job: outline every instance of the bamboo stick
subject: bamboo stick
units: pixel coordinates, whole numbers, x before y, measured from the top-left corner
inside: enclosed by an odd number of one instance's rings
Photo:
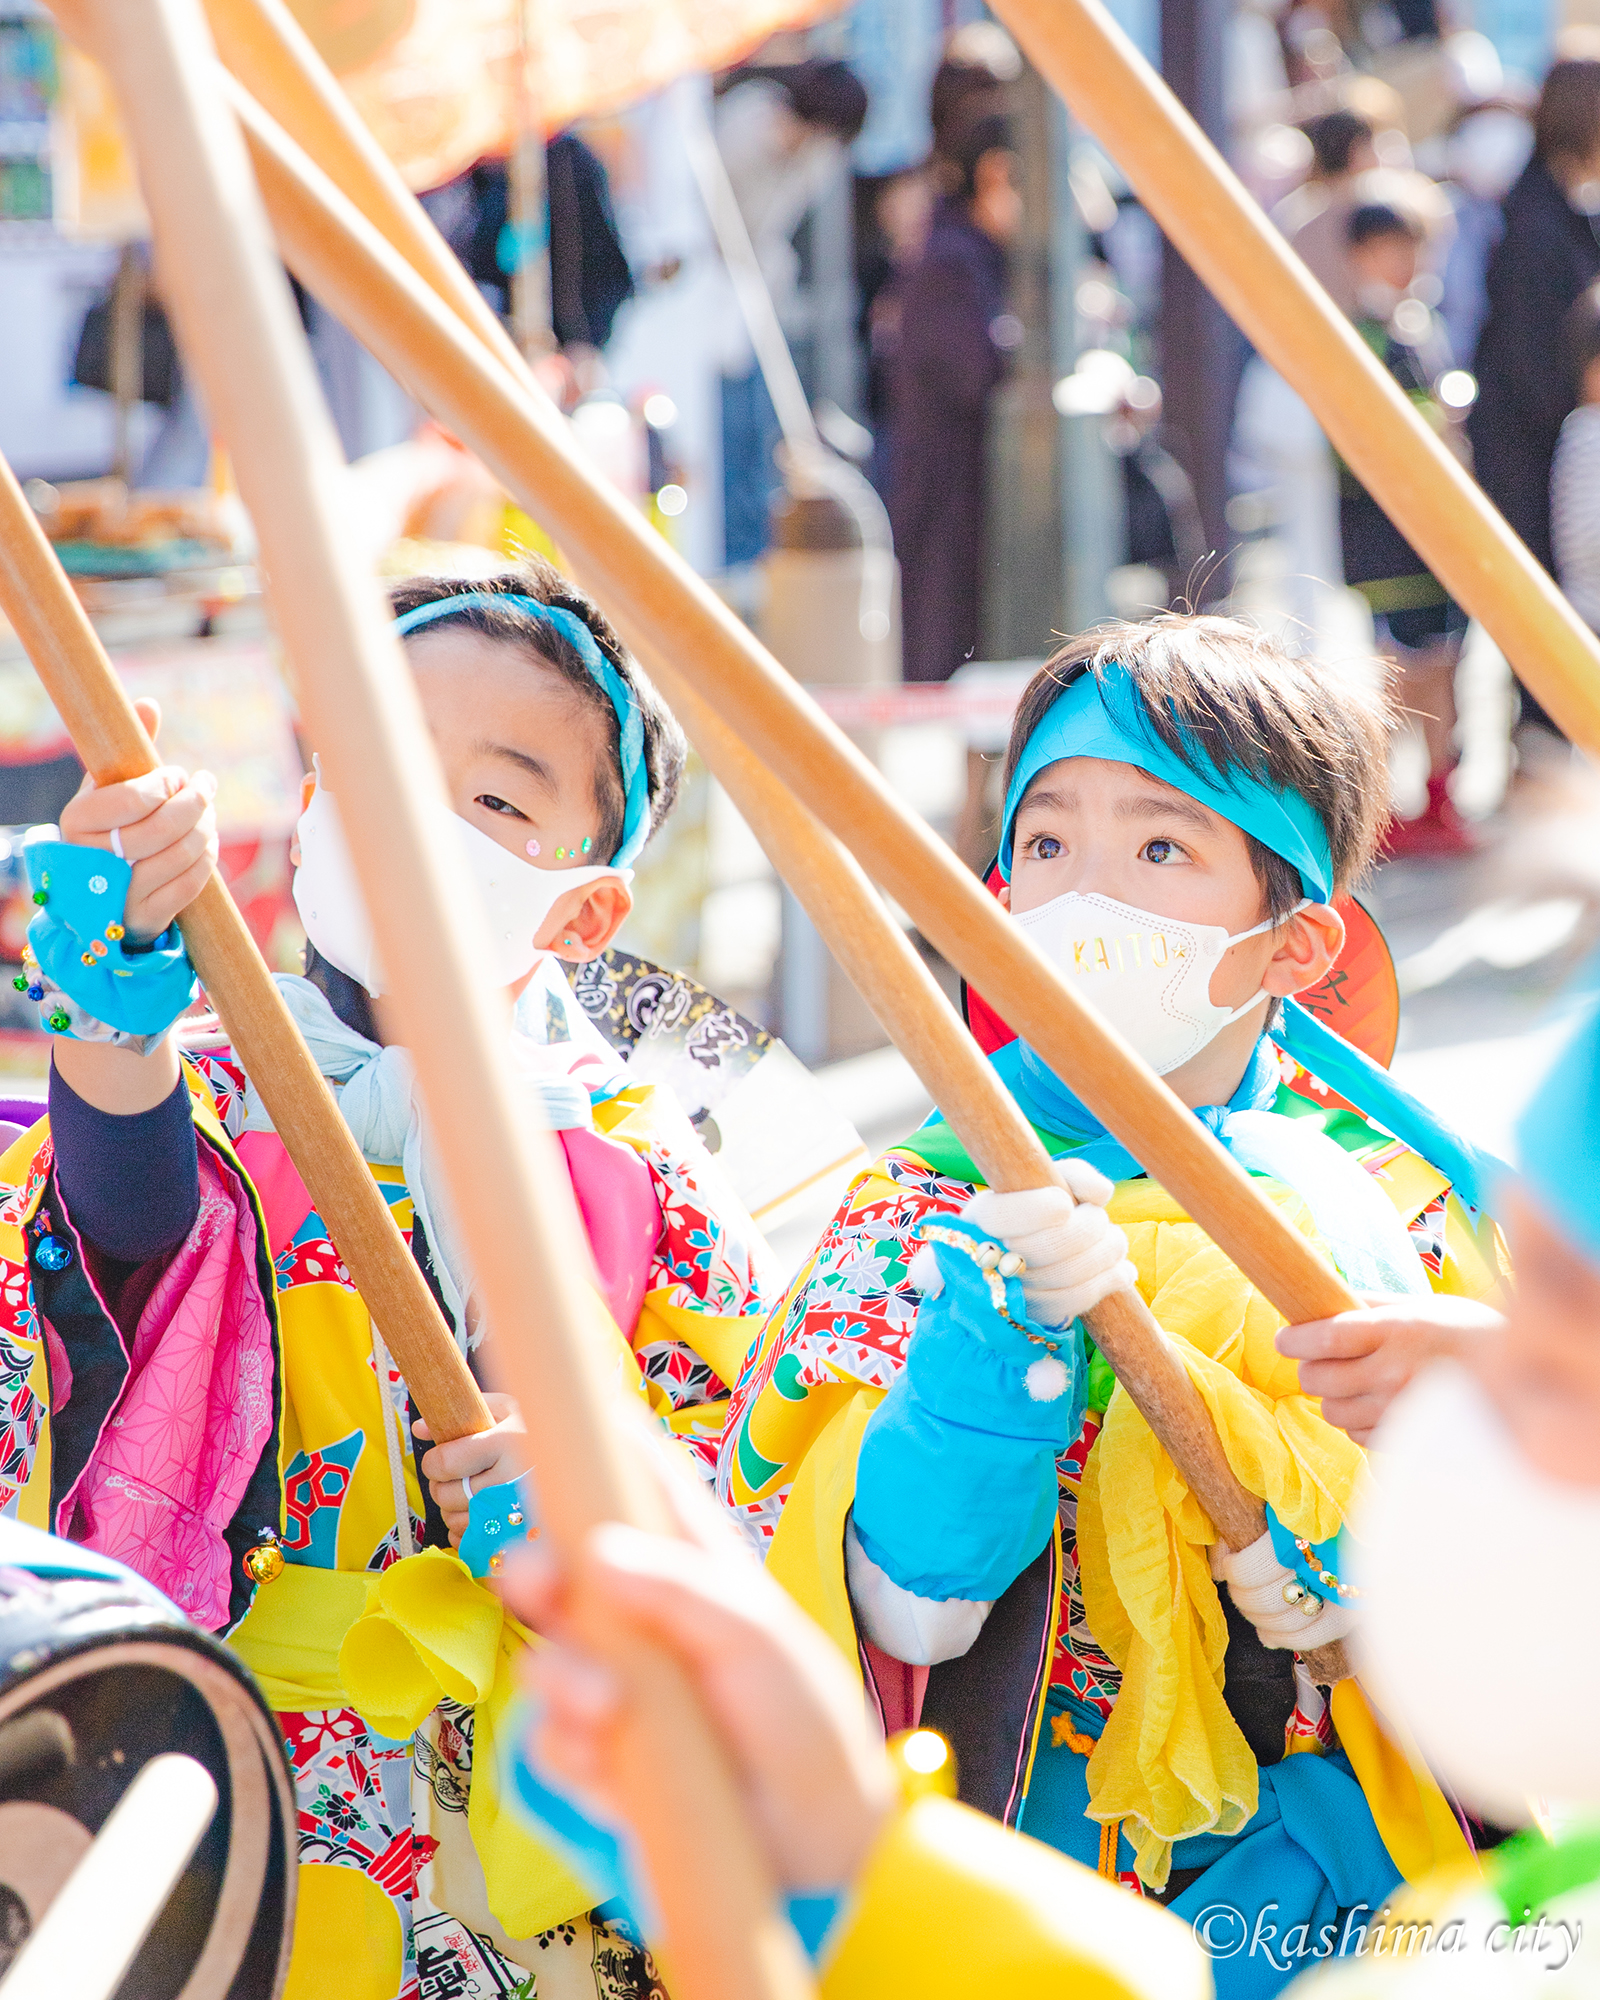
[[[507,366],[520,370],[524,358],[498,318],[407,187],[283,0],[202,0],[221,58],[274,120],[307,150],[431,287]]]
[[[487,1429],[493,1420],[376,1183],[221,877],[214,874],[179,922],[203,984],[296,1166],[435,1436],[451,1438]],[[78,755],[98,785],[123,781],[157,768],[161,761],[9,466],[0,458],[0,603],[68,730]]]
[[[459,904],[424,801],[444,797],[438,763],[378,590],[343,555],[338,511],[343,470],[234,120],[222,96],[198,0],[94,0],[92,29],[132,138],[176,325],[233,461],[259,540],[309,731],[326,759],[381,954],[394,980],[393,1011],[413,1061],[475,1272],[496,1359],[522,1403],[549,1533],[572,1559],[592,1525],[616,1518],[659,1524],[615,1415],[612,1375],[591,1317],[599,1309],[582,1261],[570,1253],[583,1228],[550,1136],[529,1130],[495,1059],[509,1026],[502,997],[486,992],[470,970],[489,956],[481,915]],[[812,1985],[796,1937],[777,1914],[765,1865],[725,1756],[676,1665],[622,1645],[579,1590],[576,1622],[586,1641],[621,1669],[631,1698],[623,1728],[624,1813],[637,1832],[660,1911],[659,1939],[674,1989],[690,2000],[805,1995]]]
[[[1308,403],[1333,444],[1448,590],[1490,632],[1516,671],[1577,745],[1600,754],[1600,644],[1486,496],[1435,434],[1099,0],[995,0],[995,11],[1081,123],[1103,143],[1158,224],[1249,339]]]
[[[556,411],[530,383],[503,370],[382,238],[236,84],[229,83],[282,249],[299,277],[437,417],[463,438],[532,514],[556,524],[567,557],[637,648],[672,665],[911,915],[921,931],[996,1007],[1289,1319],[1299,1321],[1350,1309],[1354,1299],[1320,1253],[1257,1188],[1214,1138],[1039,953],[925,823],[906,809],[862,755],[641,517],[580,460]]]

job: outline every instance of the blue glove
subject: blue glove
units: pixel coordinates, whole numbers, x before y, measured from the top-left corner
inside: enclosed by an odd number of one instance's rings
[[[181,938],[174,924],[150,948],[127,951],[123,923],[132,871],[130,864],[105,850],[61,842],[51,827],[31,829],[23,848],[37,911],[26,934],[36,965],[21,976],[28,997],[44,1000],[51,985],[94,1021],[129,1036],[150,1038],[162,1036],[194,1000],[197,982]],[[66,1006],[49,1008],[44,1022],[50,1033],[71,1034],[77,1025]]]
[[[1046,1328],[1030,1321],[1021,1283],[992,1269],[1004,1248],[958,1216],[942,1216],[922,1228],[943,1287],[926,1286],[903,1370],[865,1427],[852,1517],[865,1553],[902,1588],[927,1599],[994,1601],[1048,1542],[1059,1499],[1055,1459],[1076,1437],[1083,1418],[1087,1365],[1080,1327]],[[924,1250],[915,1261],[914,1282],[930,1253]]]
[[[468,1524],[456,1553],[474,1576],[480,1578],[497,1573],[506,1550],[530,1537],[532,1512],[532,1473],[514,1480],[475,1490],[470,1495]]]

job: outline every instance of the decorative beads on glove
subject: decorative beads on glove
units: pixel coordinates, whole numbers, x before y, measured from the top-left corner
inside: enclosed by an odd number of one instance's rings
[[[1113,1292],[1132,1289],[1137,1281],[1123,1232],[1110,1222],[1105,1209],[1114,1189],[1106,1178],[1086,1162],[1067,1160],[1055,1163],[1064,1185],[1006,1193],[986,1188],[971,1198],[960,1212],[965,1220],[1002,1241],[1008,1257],[1019,1261],[1009,1269],[1002,1261],[1002,1273],[1019,1277],[1031,1319],[1044,1326],[1063,1326],[1078,1318]]]
[[[1270,1530],[1239,1553],[1219,1541],[1211,1551],[1212,1576],[1225,1583],[1235,1606],[1252,1623],[1266,1648],[1302,1652],[1316,1649],[1346,1636],[1357,1620],[1354,1608],[1335,1599],[1328,1601],[1309,1591],[1296,1573],[1279,1562]]]
[[[196,989],[193,971],[175,924],[149,946],[128,948],[123,922],[132,874],[130,863],[104,850],[60,841],[53,826],[31,828],[23,846],[37,911],[27,931],[32,957],[25,962],[20,989],[44,1005],[41,1022],[49,1033],[151,1046],[160,1039],[192,1002]]]
[[[12,979],[14,987],[37,1006],[41,1032],[58,1037],[125,1048],[143,1057],[166,1041],[170,1027],[153,1034],[139,1035],[115,1028],[93,1016],[54,983],[42,969],[29,944],[24,943],[21,972]]]
[[[908,1276],[927,1300],[944,1298],[947,1277],[962,1297],[959,1304],[982,1325],[987,1305],[995,1331],[1014,1335],[1037,1351],[1026,1361],[1023,1383],[1032,1402],[1055,1403],[1074,1384],[1074,1370],[1062,1359],[1055,1329],[1030,1325],[1027,1301],[1019,1280],[1024,1261],[1002,1243],[986,1239],[964,1213],[957,1217],[921,1224],[922,1246],[908,1264]],[[997,1352],[1021,1357],[1028,1351],[1015,1340],[996,1339],[991,1332],[985,1342]]]

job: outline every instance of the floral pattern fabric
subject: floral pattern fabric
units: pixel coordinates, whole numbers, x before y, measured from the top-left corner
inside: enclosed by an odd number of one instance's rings
[[[802,1460],[832,1415],[858,1390],[886,1390],[903,1363],[922,1297],[907,1275],[924,1220],[961,1209],[979,1184],[933,1170],[917,1153],[914,1140],[889,1152],[856,1179],[752,1351],[733,1393],[718,1462],[717,1493],[760,1549],[770,1544]],[[1462,1204],[1434,1170],[1345,1108],[1330,1135],[1354,1154],[1397,1203],[1434,1290],[1482,1295],[1499,1281],[1492,1222]],[[1108,1716],[1120,1689],[1120,1672],[1093,1638],[1085,1615],[1076,1536],[1077,1496],[1085,1462],[1102,1420],[1091,1410],[1079,1436],[1058,1461],[1064,1563],[1051,1681]],[[1277,1109],[1315,1117],[1321,1086],[1288,1063]],[[1307,1694],[1289,1727],[1297,1739],[1326,1736],[1327,1724],[1314,1691]]]
[[[472,1762],[472,1711],[444,1703],[410,1742],[393,1743],[376,1736],[353,1708],[281,1716],[295,1772],[303,1864],[358,1868],[388,1895],[401,1926],[404,1971],[396,2000],[488,2000],[537,1992],[537,1980],[488,1940],[436,1906],[429,1895],[438,1814],[465,1814]],[[669,1422],[704,1418],[704,1433],[684,1437],[699,1462],[714,1455],[728,1390],[711,1361],[688,1337],[700,1323],[726,1319],[754,1331],[773,1295],[764,1241],[736,1204],[723,1202],[689,1123],[645,1087],[604,1092],[595,1105],[596,1128],[637,1154],[649,1169],[662,1220],[637,1328],[626,1329],[648,1398]],[[341,1514],[355,1468],[368,1442],[360,1429],[305,1441],[285,1468],[287,1558],[323,1567],[386,1568],[402,1558],[397,1527],[355,1552],[340,1540]],[[665,2000],[648,1952],[623,1926],[578,1920],[533,1942],[540,1961],[577,1953],[601,2000]],[[356,1287],[314,1209],[273,1257],[279,1299],[288,1308],[318,1288],[353,1299]],[[229,1052],[215,1050],[193,1059],[231,1138],[242,1136],[248,1111],[245,1075]],[[411,1206],[396,1171],[385,1167],[379,1178],[398,1226],[410,1241]],[[413,1412],[391,1361],[382,1387],[408,1438]],[[421,1546],[424,1525],[412,1506],[412,1538]]]

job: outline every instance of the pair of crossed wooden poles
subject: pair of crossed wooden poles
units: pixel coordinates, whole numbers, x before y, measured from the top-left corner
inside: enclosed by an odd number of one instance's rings
[[[668,1531],[619,1427],[595,1342],[579,1218],[549,1137],[520,1125],[497,1082],[505,1009],[469,977],[476,912],[461,908],[425,830],[424,799],[442,793],[437,763],[377,585],[350,559],[340,521],[340,459],[278,258],[543,522],[661,687],[699,751],[994,1187],[1020,1190],[1054,1179],[1045,1151],[878,898],[879,883],[1291,1321],[1322,1317],[1355,1303],[1335,1272],[1159,1080],[1076,996],[986,892],[669,547],[576,456],[559,414],[279,0],[51,0],[63,29],[111,72],[154,225],[164,291],[255,526],[299,705],[336,791],[408,1046],[481,1289],[496,1373],[522,1402],[554,1545],[573,1554],[591,1526],[616,1518]],[[1344,458],[1579,745],[1600,751],[1600,649],[1554,586],[1277,236],[1219,156],[1095,0],[996,0],[996,11],[1258,349],[1303,394]],[[631,1689],[626,1803],[659,1904],[653,1944],[680,2000],[799,2000],[813,1981],[776,1897],[728,1762],[679,1669],[585,1613],[578,1565],[578,1622]],[[483,1400],[225,888],[215,876],[182,921],[195,966],[436,1438],[487,1427]],[[0,464],[0,600],[97,782],[131,778],[159,761],[12,475]],[[1139,1298],[1119,1294],[1088,1315],[1090,1332],[1222,1536],[1239,1548],[1264,1532],[1263,1504],[1238,1482],[1184,1367]]]

